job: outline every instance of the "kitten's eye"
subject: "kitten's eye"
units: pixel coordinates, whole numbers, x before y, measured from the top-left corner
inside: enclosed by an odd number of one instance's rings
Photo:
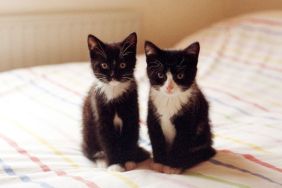
[[[157,74],[160,79],[163,79],[164,78],[164,74],[159,72],[158,74]]]
[[[120,65],[119,65],[121,69],[123,69],[127,66],[126,65],[125,63],[120,63]]]
[[[184,75],[183,73],[179,73],[178,75],[177,73],[177,79],[183,79]]]
[[[108,69],[108,65],[106,63],[102,63],[101,66],[103,69]]]

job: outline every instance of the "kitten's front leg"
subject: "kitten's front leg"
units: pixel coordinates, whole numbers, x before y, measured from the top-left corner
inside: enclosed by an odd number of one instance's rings
[[[151,141],[153,153],[153,156],[154,162],[159,163],[165,164],[167,159],[166,145],[164,136],[161,130],[157,130],[160,128],[155,127],[157,125],[153,125],[154,127],[150,128],[149,129],[150,125],[148,125],[149,132],[149,136]]]
[[[162,164],[166,164],[167,153],[166,150],[166,143],[164,135],[161,129],[161,127],[152,109],[149,108],[147,123],[148,125],[148,131],[152,146],[153,154],[153,158],[154,164],[153,162],[151,166],[154,170],[158,171],[162,171]]]
[[[109,170],[118,171],[124,171],[123,164],[124,160],[123,162],[121,155],[121,150],[119,142],[119,139],[117,134],[112,123],[110,121],[104,120],[102,121],[100,121],[99,130],[99,140],[100,140],[103,151],[105,152]]]
[[[133,163],[138,163],[143,161],[149,158],[150,156],[149,152],[144,149],[138,145],[139,133],[139,119],[137,114],[136,116],[129,119],[125,120],[124,121],[122,132],[120,139],[120,143],[122,151],[122,156],[125,162],[128,162],[128,166],[130,170],[134,166],[137,164],[133,165]]]
[[[85,156],[91,160],[95,160],[97,158],[97,154],[102,151],[101,150],[99,142],[97,138],[96,130],[97,124],[96,124],[92,108],[91,109],[90,95],[88,95],[84,101],[82,119],[83,117],[83,129],[82,127],[83,138],[82,149]]]

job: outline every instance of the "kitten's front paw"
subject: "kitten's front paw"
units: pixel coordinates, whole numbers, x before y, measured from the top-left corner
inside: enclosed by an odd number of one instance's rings
[[[163,168],[163,173],[170,174],[180,174],[182,170],[183,169],[178,168],[174,168],[169,166],[165,166],[165,164]]]
[[[126,170],[119,164],[114,164],[109,166],[108,166],[107,170],[110,171],[123,172]]]
[[[166,165],[164,165],[160,163],[158,163],[152,162],[151,165],[150,164],[152,170],[159,172],[163,172],[163,170],[165,166]]]
[[[135,162],[131,161],[127,161],[124,166],[125,166],[125,168],[127,171],[135,169],[137,166],[137,164]]]
[[[152,162],[151,165],[151,169],[153,169],[155,171],[168,174],[180,174],[182,171],[183,170],[179,168],[175,168],[168,166],[164,165],[160,163],[158,163]]]

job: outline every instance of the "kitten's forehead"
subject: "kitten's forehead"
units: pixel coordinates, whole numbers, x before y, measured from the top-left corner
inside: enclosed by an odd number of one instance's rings
[[[172,58],[167,58],[162,60],[162,63],[166,65],[165,66],[166,68],[172,70],[170,69],[174,69],[180,66],[184,65],[184,58],[182,57],[170,57]]]
[[[119,57],[120,52],[120,48],[118,44],[116,43],[112,43],[114,44],[109,44],[106,48],[107,60],[113,61],[118,59]]]
[[[161,57],[161,62],[165,64],[167,65],[165,66],[171,67],[169,66],[174,66],[181,63],[182,62],[184,58],[184,54],[182,52],[176,51],[164,51],[164,52]]]
[[[129,49],[125,47],[128,47],[123,45],[125,44],[121,42],[117,43],[113,43],[109,45],[108,46],[107,54],[109,58],[109,60],[116,60],[124,57],[124,56],[129,54],[129,51],[125,51]],[[134,52],[130,52],[131,53],[132,53]]]

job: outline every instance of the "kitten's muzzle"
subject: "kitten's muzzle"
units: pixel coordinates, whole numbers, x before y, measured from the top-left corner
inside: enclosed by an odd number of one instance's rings
[[[120,82],[116,80],[112,79],[114,80],[109,81],[109,85],[114,86],[116,86],[120,84]]]
[[[172,94],[174,91],[174,87],[172,82],[170,81],[168,85],[166,87],[166,92],[170,94]]]

